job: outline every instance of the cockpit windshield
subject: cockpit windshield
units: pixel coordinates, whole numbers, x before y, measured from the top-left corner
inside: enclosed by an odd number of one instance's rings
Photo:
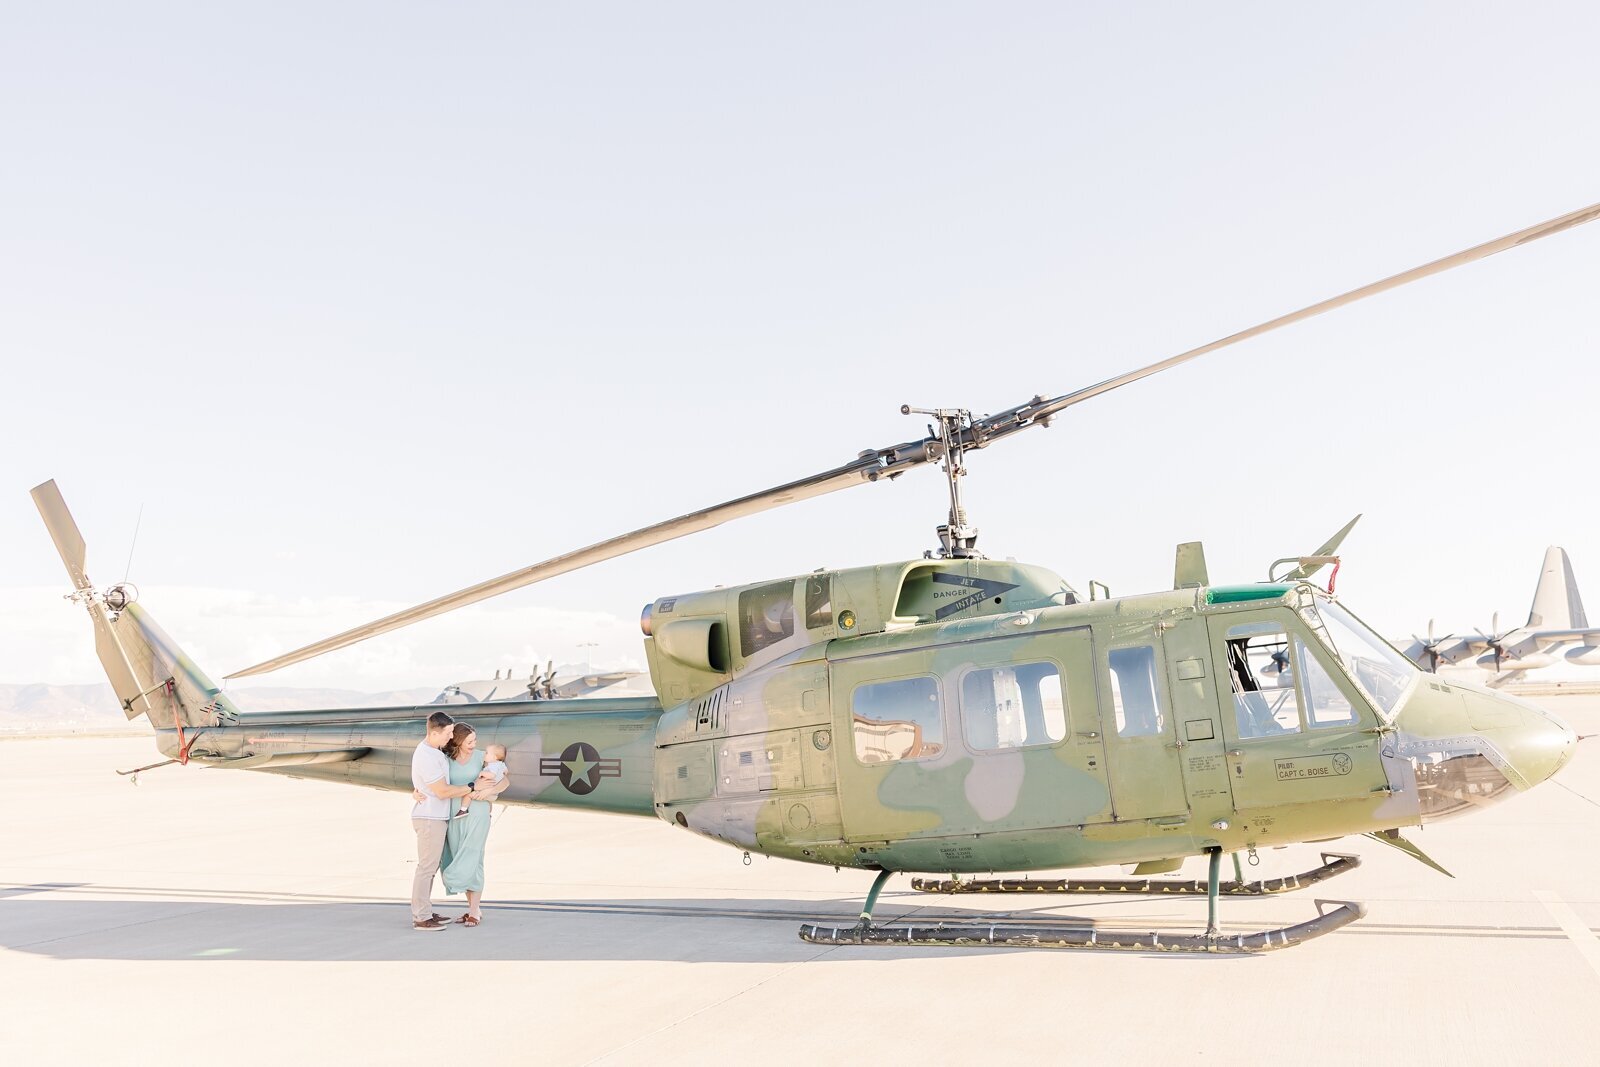
[[[1393,719],[1400,698],[1418,672],[1413,664],[1337,603],[1318,596],[1315,609],[1323,624],[1318,635],[1333,650],[1352,678],[1386,718]]]

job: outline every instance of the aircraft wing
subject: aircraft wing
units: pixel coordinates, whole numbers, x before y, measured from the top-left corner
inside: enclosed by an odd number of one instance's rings
[[[1519,681],[1529,672],[1525,670],[1515,670],[1494,675],[1484,684],[1491,688],[1497,689]]]
[[[1482,635],[1470,635],[1459,638],[1456,643],[1442,650],[1442,655],[1450,656],[1450,663],[1469,654],[1481,654],[1490,650],[1492,646],[1488,639]]]
[[[1542,646],[1552,644],[1562,644],[1580,641],[1590,638],[1600,639],[1600,627],[1581,628],[1546,630],[1539,630],[1531,632],[1527,637]]]

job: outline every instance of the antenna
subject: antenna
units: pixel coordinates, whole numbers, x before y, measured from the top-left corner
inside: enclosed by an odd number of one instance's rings
[[[971,433],[973,426],[971,412],[966,409],[923,409],[902,405],[901,414],[926,414],[937,420],[928,426],[929,437],[938,439],[929,443],[930,458],[943,457],[942,469],[946,472],[950,503],[948,522],[935,528],[941,545],[938,558],[982,558],[975,546],[978,534],[977,527],[970,525],[961,501],[959,479],[966,474],[963,460],[969,439],[978,447],[982,447],[982,440]]]
[[[131,574],[131,565],[137,543],[137,539],[142,521],[143,504],[141,503],[137,514],[135,527],[130,544],[130,550],[123,580],[123,584],[127,583]]]

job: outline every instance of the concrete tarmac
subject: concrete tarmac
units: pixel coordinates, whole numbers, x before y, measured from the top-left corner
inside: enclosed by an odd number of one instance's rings
[[[1451,880],[1378,843],[1356,838],[1319,847],[1362,854],[1362,868],[1300,894],[1221,902],[1224,927],[1241,931],[1297,922],[1314,915],[1313,896],[1366,901],[1368,918],[1309,945],[1253,958],[991,949],[816,947],[796,938],[799,923],[820,917],[852,923],[870,876],[742,855],[653,820],[518,808],[499,811],[490,836],[486,917],[480,928],[413,933],[406,903],[414,848],[406,797],[248,772],[174,766],[142,775],[137,787],[111,773],[158,759],[148,738],[0,741],[0,777],[10,794],[0,861],[0,977],[8,1020],[0,1032],[0,1063],[436,1063],[469,1059],[538,1064],[1040,1062],[1526,1064],[1594,1062],[1600,1045],[1600,739],[1589,741],[1555,781],[1481,812],[1409,833],[1457,877]],[[1204,898],[929,898],[895,877],[878,908],[878,919],[959,910],[1076,917],[1113,927],[1199,930],[1204,924]],[[1249,875],[1268,878],[1317,866],[1319,845],[1267,852]],[[1600,707],[1555,707],[1583,733],[1600,731]],[[1180,876],[1204,876],[1198,858]]]

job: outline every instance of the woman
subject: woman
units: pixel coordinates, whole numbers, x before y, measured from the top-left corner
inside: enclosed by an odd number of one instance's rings
[[[481,922],[481,902],[484,883],[484,851],[489,830],[492,804],[488,803],[508,786],[510,779],[509,774],[492,786],[468,794],[467,800],[485,802],[471,804],[465,816],[451,819],[448,824],[440,871],[447,894],[466,892],[469,911],[456,921],[473,928]],[[477,735],[471,727],[458,722],[442,751],[450,761],[448,782],[453,785],[472,785],[483,769],[484,755],[477,750]]]

